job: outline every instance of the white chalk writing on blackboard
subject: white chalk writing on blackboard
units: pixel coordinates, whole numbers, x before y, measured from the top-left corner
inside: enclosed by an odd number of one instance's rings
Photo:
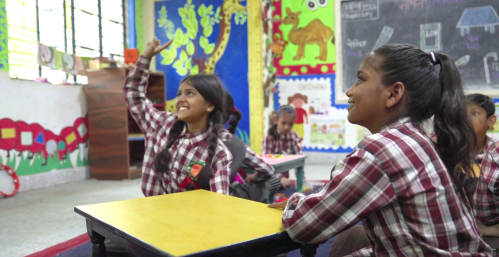
[[[379,0],[367,0],[363,1],[358,1],[342,2],[342,10],[341,14],[343,19],[347,21],[352,21],[373,20],[377,20],[379,17]]]
[[[392,37],[394,30],[393,28],[386,26],[384,26],[373,48],[373,51],[383,45],[387,44],[391,37]]]
[[[499,25],[499,17],[493,7],[489,5],[489,6],[478,7],[472,8],[465,8],[465,9],[456,27],[456,28],[461,29],[461,36],[465,36],[465,35],[470,33],[470,29],[476,27],[484,27],[485,31],[487,31],[494,35],[495,31],[495,26]]]
[[[431,23],[427,24],[421,24],[420,27],[420,46],[422,50],[427,51],[441,51],[442,49],[442,41],[441,37],[442,27],[441,23]]]
[[[484,68],[486,79],[487,84],[491,84],[490,72],[489,67],[488,60],[489,58],[493,58],[496,63],[498,60],[498,56],[496,52],[490,52],[486,54],[483,59],[484,64]]]
[[[399,4],[399,8],[402,10],[408,10],[412,8],[422,8],[426,6],[427,6],[428,2],[427,0],[404,0]]]
[[[363,40],[365,41],[360,41],[357,39],[352,39],[354,40],[347,39],[347,44],[350,48],[354,49],[352,48],[361,48],[366,47],[367,43],[367,41]]]
[[[455,63],[456,67],[460,67],[464,66],[469,63],[470,59],[470,55],[466,55],[458,59]]]

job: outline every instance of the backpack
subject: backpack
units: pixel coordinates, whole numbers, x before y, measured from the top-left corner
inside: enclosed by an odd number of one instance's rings
[[[270,189],[271,188],[270,184],[267,180],[250,184],[241,184],[234,181],[236,175],[238,171],[241,167],[244,161],[246,153],[246,144],[242,140],[235,136],[233,136],[230,141],[224,141],[224,143],[229,150],[233,156],[233,161],[231,165],[230,183],[230,195],[233,196],[245,199],[263,203],[269,203]]]

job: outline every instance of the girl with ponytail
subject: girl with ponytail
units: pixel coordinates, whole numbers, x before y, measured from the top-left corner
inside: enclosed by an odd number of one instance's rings
[[[459,73],[453,61],[446,54],[427,53],[411,45],[385,45],[368,54],[360,66],[356,83],[345,93],[349,97],[348,122],[366,127],[372,134],[359,143],[356,148],[333,168],[330,180],[319,193],[306,196],[294,193],[286,202],[269,206],[285,209],[283,213],[283,225],[292,239],[304,243],[320,243],[362,221],[372,247],[355,252],[353,256],[491,256],[492,250],[481,238],[473,213],[473,171],[475,135],[466,110],[464,92]],[[431,141],[421,128],[422,123],[433,116],[437,142]]]
[[[161,46],[159,39],[154,39],[147,47],[134,68],[130,70],[124,86],[125,99],[130,112],[146,136],[146,150],[143,163],[142,190],[145,196],[149,196],[179,192],[200,188],[223,194],[229,194],[229,178],[232,156],[219,137],[219,132],[223,127],[224,122],[223,105],[224,88],[220,80],[214,75],[195,75],[184,78],[179,87],[176,105],[177,114],[158,110],[154,108],[152,102],[145,97],[146,93],[149,63],[152,57],[156,55],[169,46],[171,41]]]

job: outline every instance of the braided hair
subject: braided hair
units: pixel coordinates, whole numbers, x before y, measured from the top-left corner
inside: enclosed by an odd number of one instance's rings
[[[243,115],[241,111],[236,109],[234,103],[234,101],[230,93],[226,92],[225,91],[224,108],[224,124],[228,122],[229,122],[228,127],[227,129],[230,133],[235,134],[236,128]]]
[[[292,115],[293,115],[295,119],[298,116],[294,107],[290,105],[283,105],[279,107],[275,114],[275,117],[276,123],[278,123],[280,117],[285,113]],[[268,131],[267,133],[275,139],[279,138],[278,137],[278,135],[277,124],[274,124],[276,125],[271,126]]]
[[[199,188],[210,190],[210,185],[209,181],[213,173],[211,166],[215,153],[218,142],[219,135],[219,131],[223,126],[223,118],[224,94],[225,90],[223,84],[217,76],[213,75],[191,75],[183,79],[181,83],[188,83],[197,90],[204,99],[215,107],[208,115],[208,128],[210,131],[210,135],[208,141],[208,157],[206,161],[206,164],[198,175],[196,181]],[[177,120],[173,125],[168,135],[166,147],[157,155],[153,163],[154,170],[159,173],[162,174],[169,172],[171,158],[170,149],[177,141],[180,135],[186,126],[186,122],[179,120]],[[164,191],[165,189],[160,178],[160,183]]]

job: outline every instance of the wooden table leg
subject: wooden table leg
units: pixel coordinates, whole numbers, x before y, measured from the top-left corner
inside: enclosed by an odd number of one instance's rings
[[[300,248],[300,252],[302,256],[303,257],[315,257],[317,250],[317,249],[319,245],[311,244],[313,245],[307,244],[305,245],[304,245]]]
[[[303,179],[304,181],[303,176],[304,178],[303,174],[304,174],[303,166],[297,168],[297,191],[301,190],[303,185]]]
[[[98,233],[92,230],[92,226],[91,222],[87,219],[86,221],[87,225],[87,232],[89,236],[92,243],[92,257],[106,257],[107,255],[106,248],[104,242],[105,238],[101,235]]]

